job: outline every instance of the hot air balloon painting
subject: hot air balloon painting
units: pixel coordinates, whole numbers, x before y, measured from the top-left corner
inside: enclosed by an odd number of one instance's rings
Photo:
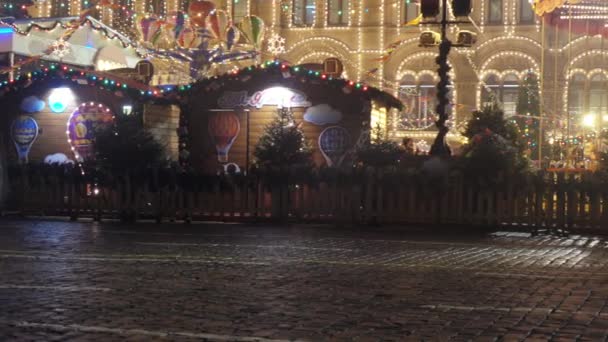
[[[185,21],[186,15],[181,11],[175,11],[168,14],[166,20],[167,26],[170,30],[172,34],[174,39],[178,39],[181,34],[181,32],[185,29],[186,25],[186,19]]]
[[[230,18],[226,11],[220,10],[215,10],[208,16],[207,21],[207,28],[211,35],[213,40],[217,42],[226,42],[226,35],[227,31],[230,26]]]
[[[81,162],[84,161],[93,160],[95,156],[93,148],[93,142],[96,130],[102,127],[112,124],[114,116],[108,107],[98,103],[91,102],[81,104],[72,114],[68,120],[66,133],[70,144],[77,160]]]
[[[180,35],[177,40],[177,44],[182,48],[187,49],[192,49],[200,46],[203,40],[199,33],[198,33],[196,29],[190,28],[186,28],[182,30]]]
[[[214,11],[216,7],[214,3],[210,1],[197,1],[191,2],[188,8],[188,14],[191,22],[194,26],[202,28],[206,28],[207,17]]]
[[[239,119],[234,112],[216,112],[209,117],[208,126],[208,132],[215,146],[217,153],[218,161],[225,164],[228,160],[228,153],[231,147],[239,133],[240,129],[240,124]]]
[[[263,39],[264,35],[265,27],[264,23],[262,19],[256,16],[245,16],[238,25],[239,30],[240,30],[242,35],[247,41],[250,44],[256,49],[260,49]]]
[[[326,161],[328,166],[339,166],[344,158],[345,155],[350,146],[350,135],[347,129],[339,126],[332,126],[327,128],[320,134],[318,143],[320,150]]]
[[[226,32],[226,41],[227,49],[230,50],[235,46],[238,41],[240,37],[240,33],[238,29],[234,26],[229,26]]]
[[[141,39],[144,43],[148,45],[155,46],[159,41],[162,35],[162,25],[161,21],[154,17],[144,17],[138,22],[137,28],[140,34]]]

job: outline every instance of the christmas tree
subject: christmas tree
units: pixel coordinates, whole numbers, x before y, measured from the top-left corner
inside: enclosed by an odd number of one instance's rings
[[[311,149],[307,142],[299,124],[296,123],[290,108],[286,107],[282,107],[277,110],[278,114],[276,118],[267,126],[254,151],[254,155],[259,165],[269,167],[298,165],[303,166],[309,166],[311,163]]]
[[[371,135],[371,139],[357,149],[356,153],[357,161],[363,165],[379,167],[389,166],[393,166],[397,164],[402,154],[398,144],[388,139],[379,123],[376,127],[372,128]]]
[[[539,85],[535,74],[529,73],[524,80],[519,88],[518,100],[516,110],[518,116],[515,120],[519,127],[524,141],[527,152],[531,159],[538,159],[538,150],[540,127],[540,108]]]
[[[527,160],[524,155],[525,145],[520,135],[519,130],[514,123],[504,118],[504,112],[495,100],[491,105],[487,106],[482,110],[473,112],[472,116],[463,134],[470,141],[464,147],[461,163],[465,175],[488,184],[495,182],[500,174],[509,175],[520,174],[526,170],[528,165]]]
[[[30,18],[27,11],[27,7],[32,6],[34,2],[31,0],[10,0],[6,1],[2,1],[0,4],[0,19],[10,17],[17,18],[15,19]]]

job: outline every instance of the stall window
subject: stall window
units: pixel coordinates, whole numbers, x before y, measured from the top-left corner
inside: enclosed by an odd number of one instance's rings
[[[60,0],[52,0],[51,3],[51,10],[50,17],[68,17],[70,14],[70,7],[69,2]]]
[[[239,23],[242,19],[243,17],[247,16],[248,8],[248,0],[229,0],[232,1],[232,14],[231,12],[233,22],[235,23]]]
[[[527,0],[519,0],[519,22],[523,24],[528,24],[533,23],[534,19],[534,14],[531,3]]]
[[[293,24],[297,26],[312,26],[314,23],[314,18],[316,13],[316,9],[315,0],[293,0],[292,7],[292,16]]]
[[[416,1],[412,0],[401,0],[402,4],[401,5],[401,15],[402,21],[403,23],[407,23],[413,20],[419,16],[420,12],[419,4]]]
[[[333,26],[342,26],[348,24],[349,10],[349,0],[328,0],[328,25]]]
[[[502,24],[503,16],[503,0],[489,0],[488,15],[488,23],[491,24]]]

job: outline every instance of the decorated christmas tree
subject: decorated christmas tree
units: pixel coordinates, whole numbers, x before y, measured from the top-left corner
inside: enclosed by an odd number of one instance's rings
[[[278,114],[276,118],[267,126],[254,151],[254,155],[257,163],[261,166],[269,167],[292,166],[309,166],[311,163],[311,149],[305,137],[299,124],[296,123],[290,108],[286,107],[282,107],[277,110]]]
[[[518,116],[515,120],[519,127],[523,140],[526,151],[531,159],[538,159],[538,150],[540,127],[540,108],[539,85],[537,77],[533,74],[529,73],[525,78],[519,89],[518,100],[516,110]]]
[[[525,145],[520,135],[519,130],[514,123],[504,118],[504,112],[495,101],[490,105],[486,106],[483,110],[473,112],[472,117],[468,123],[463,135],[467,137],[469,141],[463,150],[462,167],[466,176],[488,184],[493,184],[501,173],[506,176],[521,174],[527,169],[528,163],[524,155]]]

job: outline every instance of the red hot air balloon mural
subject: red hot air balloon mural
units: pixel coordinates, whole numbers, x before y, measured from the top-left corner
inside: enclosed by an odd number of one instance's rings
[[[206,22],[208,15],[214,11],[216,7],[214,3],[210,1],[206,1],[195,1],[190,3],[188,10],[188,14],[193,25],[198,27],[205,28],[206,26]]]
[[[216,112],[209,117],[208,126],[208,131],[216,149],[219,162],[224,163],[228,161],[228,153],[231,147],[239,133],[240,129],[240,123],[237,115],[233,112]]]

